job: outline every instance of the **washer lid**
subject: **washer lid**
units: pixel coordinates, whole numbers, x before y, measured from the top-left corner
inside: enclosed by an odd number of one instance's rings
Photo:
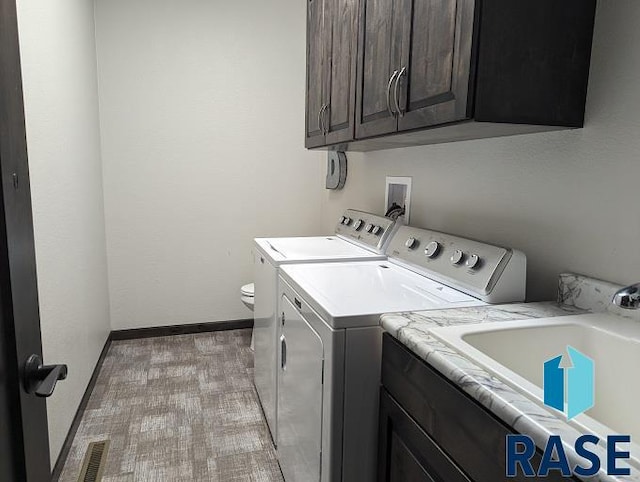
[[[330,260],[336,260],[345,261],[365,259],[385,259],[385,256],[359,246],[336,236],[320,236],[316,237],[294,237],[272,238],[256,238],[255,242],[260,251],[269,257],[273,262],[278,263],[320,262]]]
[[[290,280],[300,288],[307,302],[334,319],[354,317],[392,312],[417,311],[479,305],[486,303],[462,292],[401,267],[385,261],[366,261],[345,263],[290,265],[282,267],[283,278]]]
[[[254,295],[254,283],[250,283],[250,284],[243,285],[241,288],[241,292],[242,296],[253,297]]]

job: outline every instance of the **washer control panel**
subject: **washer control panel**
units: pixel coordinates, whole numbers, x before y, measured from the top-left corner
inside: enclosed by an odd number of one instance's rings
[[[349,209],[339,218],[336,226],[335,233],[353,240],[359,243],[380,251],[384,249],[395,227],[395,223],[392,219],[361,211]]]
[[[514,285],[524,286],[526,274],[526,259],[522,253],[506,248],[435,231],[405,226],[400,226],[392,238],[386,251],[387,256],[392,260],[424,275],[462,289],[470,294],[487,297],[492,291],[507,268],[514,273]],[[521,294],[513,297],[524,299],[524,287]],[[517,298],[509,301],[522,301]]]

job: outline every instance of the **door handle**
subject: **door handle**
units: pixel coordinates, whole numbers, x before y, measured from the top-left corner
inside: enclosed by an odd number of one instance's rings
[[[39,397],[48,397],[52,395],[56,385],[57,381],[66,379],[68,371],[67,365],[63,364],[53,365],[43,365],[41,357],[35,354],[29,356],[24,366],[24,386],[27,393],[34,394]]]
[[[398,74],[398,70],[394,70],[394,71],[390,78],[388,83],[386,95],[387,107],[388,111],[392,117],[395,117],[395,113],[392,108],[391,103],[391,90],[393,83],[395,79]]]
[[[286,368],[287,348],[285,336],[283,334],[280,339],[281,343],[281,369],[283,370],[287,369]]]
[[[325,134],[324,117],[323,115],[325,110],[327,107],[327,105],[323,103],[323,104],[318,114],[318,127],[321,132],[323,135]]]
[[[394,93],[394,101],[397,113],[401,117],[403,117],[405,112],[401,108],[399,102],[399,92],[401,79],[405,75],[407,71],[406,67],[402,67],[402,68],[398,74],[395,82]]]

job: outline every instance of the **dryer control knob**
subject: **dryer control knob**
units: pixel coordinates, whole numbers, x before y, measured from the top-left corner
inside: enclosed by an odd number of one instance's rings
[[[457,265],[461,264],[464,258],[464,253],[461,249],[456,249],[450,259],[452,264]]]
[[[415,249],[413,248],[417,247],[418,242],[417,241],[415,238],[411,237],[410,239],[409,237],[405,243],[405,246],[410,249]]]
[[[356,221],[353,227],[354,227],[355,230],[360,230],[362,227],[364,223],[365,222],[361,219],[360,219]]]
[[[481,263],[481,258],[476,254],[471,254],[466,262],[466,266],[471,269],[477,269],[480,267]]]
[[[432,241],[426,247],[424,252],[427,257],[432,258],[433,258],[439,253],[440,249],[440,245],[437,241]]]
[[[346,219],[346,217],[345,216],[341,216],[340,220],[339,221],[340,224],[344,224],[344,223]]]
[[[372,233],[377,236],[381,234],[382,230],[381,226],[376,226],[378,225],[374,226],[373,225]]]
[[[345,219],[343,223],[345,225],[350,225],[352,221],[352,219],[348,217],[345,217]]]
[[[370,223],[365,226],[365,230],[369,233],[371,233],[373,230],[373,224]]]

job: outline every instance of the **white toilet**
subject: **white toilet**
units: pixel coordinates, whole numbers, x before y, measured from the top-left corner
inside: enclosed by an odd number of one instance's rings
[[[252,311],[254,310],[254,283],[250,283],[245,285],[241,287],[241,300],[244,305]]]

